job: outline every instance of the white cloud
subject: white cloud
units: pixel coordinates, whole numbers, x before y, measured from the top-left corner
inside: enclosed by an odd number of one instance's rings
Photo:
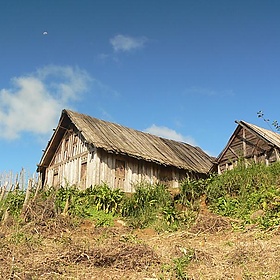
[[[78,99],[82,93],[87,90],[90,78],[86,72],[77,68],[56,66],[47,66],[36,71],[36,72],[26,76],[12,78],[12,88],[0,90],[0,138],[12,139],[17,138],[23,132],[31,132],[37,134],[46,134],[50,132],[51,128],[55,127],[57,120],[62,109],[69,106],[70,102]]]
[[[146,43],[147,39],[146,37],[132,37],[119,34],[109,40],[115,52],[121,52],[119,51],[126,52],[143,48],[145,43]]]
[[[188,136],[183,136],[182,134],[178,133],[174,130],[164,126],[156,126],[154,123],[152,126],[144,130],[144,132],[147,132],[151,134],[165,138],[174,140],[187,143],[194,146],[198,146],[197,145],[195,141],[192,137]]]

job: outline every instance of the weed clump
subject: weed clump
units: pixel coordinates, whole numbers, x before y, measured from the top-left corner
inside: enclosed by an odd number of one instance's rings
[[[121,214],[128,220],[130,225],[136,228],[143,228],[154,225],[153,226],[160,230],[169,229],[174,229],[178,226],[179,218],[179,214],[174,206],[174,202],[171,195],[166,186],[161,184],[157,184],[153,185],[144,183],[141,183],[135,186],[135,192],[130,196],[125,197],[122,206]]]
[[[214,212],[221,215],[243,220],[245,224],[258,223],[260,227],[265,228],[273,227],[280,224],[280,184],[279,186],[280,163],[275,163],[269,166],[262,164],[257,164],[253,163],[248,166],[241,162],[232,170],[227,171],[220,175],[216,175],[207,185],[205,190],[210,208]],[[258,216],[253,214],[259,212],[262,211],[263,214]]]

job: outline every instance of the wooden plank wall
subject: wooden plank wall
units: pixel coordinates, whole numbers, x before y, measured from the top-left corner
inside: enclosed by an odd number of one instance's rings
[[[69,185],[76,185],[81,188],[85,188],[94,185],[98,185],[106,182],[110,187],[119,187],[126,192],[134,192],[133,185],[144,181],[153,184],[161,181],[166,183],[171,187],[179,187],[179,180],[186,176],[186,171],[171,167],[166,167],[150,162],[148,162],[123,155],[119,155],[107,152],[101,149],[92,148],[88,149],[79,136],[72,132],[67,132],[63,138],[49,166],[46,171],[46,176],[45,185],[52,186],[56,183],[56,187]],[[123,176],[117,175],[116,166],[117,161],[120,163],[124,162],[124,172]],[[86,171],[86,177],[82,178]]]
[[[65,186],[66,184],[73,185],[78,185],[80,178],[81,166],[82,162],[88,161],[88,149],[82,141],[78,134],[73,133],[75,132],[70,131],[65,134],[62,140],[55,153],[50,165],[46,170],[46,178],[44,184],[49,186],[53,186],[54,178],[55,174],[57,174],[57,185],[60,186],[60,185]]]
[[[240,158],[244,158],[245,160],[250,161],[257,163],[262,163],[269,164],[279,160],[279,151],[275,148],[274,148],[265,141],[256,135],[252,133],[244,128],[242,128],[237,134],[228,148],[220,162],[218,166],[218,172],[219,174],[227,170],[234,168]]]
[[[89,161],[88,169],[87,186],[105,183],[112,187],[120,187],[116,182],[117,178],[116,171],[116,161],[123,161],[125,164],[125,170],[124,181],[120,188],[126,192],[134,192],[134,184],[142,182],[147,182],[152,184],[160,182],[164,182],[171,187],[179,187],[179,181],[187,176],[193,176],[190,174],[186,174],[186,170],[180,170],[173,167],[166,167],[150,162],[145,161],[122,155],[118,155],[101,150],[93,151],[91,157],[93,160]]]
[[[137,183],[145,181],[152,184],[160,181],[159,178],[160,169],[159,165],[150,162],[146,162],[142,160],[138,160],[127,156],[122,155],[118,155],[101,150],[97,150],[99,151],[95,151],[93,156],[90,157],[94,159],[88,164],[88,170],[87,185],[93,184],[91,185],[106,183],[112,187],[119,187],[126,192],[133,192],[134,190],[133,185]],[[123,161],[125,164],[124,177],[123,186],[116,183],[117,178],[116,173],[116,161]],[[175,180],[172,186],[177,186],[178,184]],[[173,172],[172,168],[169,168],[170,172]]]

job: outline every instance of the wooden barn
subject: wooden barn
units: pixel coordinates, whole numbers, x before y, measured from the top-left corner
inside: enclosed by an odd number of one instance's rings
[[[113,188],[119,188],[126,192],[133,192],[133,184],[145,181],[151,183],[165,182],[169,187],[178,187],[179,181],[186,177],[206,177],[213,163],[212,158],[199,148],[180,142],[166,139],[132,129],[113,123],[101,120],[82,114],[67,110],[63,110],[58,124],[43,154],[37,169],[41,176],[44,185],[55,186],[76,185],[82,189],[91,186],[106,183]]]
[[[237,164],[238,160],[242,158],[247,162],[253,162],[258,163],[262,162],[268,165],[269,164],[280,160],[280,134],[257,126],[243,121],[236,121],[237,127],[233,133],[224,149],[216,159],[216,165],[219,175],[226,170],[230,170]]]

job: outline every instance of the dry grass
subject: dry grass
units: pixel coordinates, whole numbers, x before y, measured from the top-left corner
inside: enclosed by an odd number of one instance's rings
[[[182,258],[191,252],[192,253],[189,264],[182,268],[189,279],[280,279],[280,267],[278,263],[280,255],[280,238],[279,231],[269,232],[263,232],[255,228],[251,228],[246,231],[233,231],[230,226],[230,220],[208,213],[198,216],[192,230],[158,234],[152,230],[134,230],[122,226],[109,228],[97,228],[88,220],[78,225],[68,218],[62,216],[55,219],[50,218],[39,223],[30,222],[24,225],[13,224],[0,227],[0,279],[7,279],[160,279],[181,279],[176,272],[174,260]]]

